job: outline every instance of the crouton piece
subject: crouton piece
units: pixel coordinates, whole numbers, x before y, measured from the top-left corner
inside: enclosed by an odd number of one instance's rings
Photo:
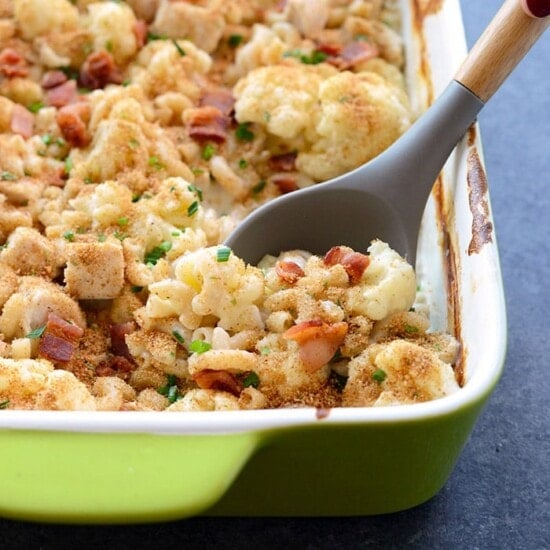
[[[65,282],[68,293],[80,299],[113,299],[121,292],[124,281],[124,262],[121,244],[111,242],[92,242],[90,243],[70,243],[67,248],[68,263],[65,272]]]

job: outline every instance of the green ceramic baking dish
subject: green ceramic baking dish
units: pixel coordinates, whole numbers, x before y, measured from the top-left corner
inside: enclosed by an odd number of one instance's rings
[[[300,409],[200,413],[0,411],[0,516],[29,520],[98,523],[157,521],[200,514],[221,515],[362,515],[394,512],[420,504],[435,495],[446,482],[475,422],[499,378],[504,361],[506,342],[506,321],[500,268],[477,127],[473,127],[456,149],[435,186],[424,217],[419,248],[417,271],[424,300],[430,308],[433,328],[453,331],[462,344],[457,370],[464,387],[459,392],[439,400],[415,405],[376,408]],[[419,112],[443,89],[466,52],[458,0],[439,2],[402,0],[409,86],[414,106]]]

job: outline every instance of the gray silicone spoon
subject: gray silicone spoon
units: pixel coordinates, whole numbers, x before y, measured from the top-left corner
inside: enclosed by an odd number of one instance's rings
[[[433,184],[452,150],[474,120],[481,109],[548,26],[550,0],[506,0],[501,8],[466,58],[454,79],[434,103],[401,138],[379,156],[355,170],[326,182],[284,195],[262,206],[247,217],[225,241],[235,254],[254,265],[266,254],[278,255],[281,251],[299,249],[322,255],[334,245],[347,245],[358,251],[366,252],[371,240],[377,238],[386,242],[414,265],[421,218]]]

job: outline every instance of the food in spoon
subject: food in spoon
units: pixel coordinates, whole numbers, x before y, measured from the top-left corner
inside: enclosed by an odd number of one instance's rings
[[[322,258],[292,252],[259,268],[246,265],[220,243],[248,212],[270,199],[351,170],[381,152],[409,126],[412,118],[403,82],[399,16],[393,2],[331,2],[279,1],[131,2],[52,1],[48,12],[38,0],[8,0],[0,5],[0,407],[30,409],[145,410],[199,410],[293,406],[355,406],[420,402],[457,390],[451,366],[457,343],[449,336],[427,334],[427,318],[409,310],[414,301],[416,285],[412,268],[382,243],[374,242],[369,257],[338,246]]]

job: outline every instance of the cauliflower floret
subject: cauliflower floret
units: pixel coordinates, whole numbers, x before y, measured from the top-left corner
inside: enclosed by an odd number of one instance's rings
[[[18,278],[15,272],[8,266],[0,262],[0,310],[8,299],[16,290],[18,286]]]
[[[156,15],[151,27],[152,31],[174,39],[187,38],[203,50],[210,53],[215,50],[223,34],[225,23],[224,19],[220,11],[184,2],[173,2],[162,0],[157,10]]]
[[[288,19],[298,30],[304,36],[310,38],[314,38],[318,33],[324,29],[328,21],[330,13],[330,4],[329,0],[289,0],[286,6],[285,13]]]
[[[318,109],[318,99],[319,89],[324,79],[336,73],[336,69],[325,64],[317,66],[285,65],[258,68],[239,81],[233,90],[237,100],[235,106],[236,119],[240,122],[255,122],[265,127],[268,132],[282,138],[292,139],[302,132],[314,137],[315,113]]]
[[[194,296],[188,306],[196,314],[202,316],[214,315],[219,319],[218,326],[230,331],[239,331],[264,327],[261,317],[258,306],[263,294],[263,276],[261,270],[246,264],[232,254],[225,256],[225,249],[217,247],[212,247],[184,255],[174,263],[176,279],[194,289]],[[185,318],[180,321],[189,328],[198,328],[195,326],[188,326],[189,318]]]
[[[40,410],[84,410],[91,411],[96,410],[96,406],[94,398],[86,386],[81,382],[70,372],[60,369],[50,373],[46,381],[45,387],[37,394],[34,408]]]
[[[416,280],[413,268],[396,252],[385,243],[375,239],[369,248],[370,262],[359,283],[345,290],[345,307],[352,315],[364,315],[373,320],[380,320],[393,313],[407,311],[413,305],[416,294]]]
[[[43,389],[49,376],[54,370],[53,366],[50,362],[43,360],[20,359],[18,360],[0,358],[0,402],[4,402],[8,401],[8,407],[13,408],[32,408],[37,393]]]
[[[314,140],[310,151],[299,153],[296,166],[317,181],[329,179],[359,166],[379,154],[392,143],[407,129],[411,122],[411,116],[407,98],[403,90],[394,86],[378,74],[367,72],[357,74],[344,72],[322,82],[319,90],[320,112],[315,128],[318,139]]]
[[[438,358],[437,353],[412,342],[401,340],[395,340],[386,344],[374,344],[349,363],[349,377],[343,393],[343,406],[380,406],[404,404],[427,401],[440,398],[453,393],[459,389],[452,367]]]
[[[94,34],[94,50],[108,49],[112,54],[115,60],[119,64],[125,64],[137,51],[137,43],[136,36],[133,29],[136,22],[136,18],[131,8],[122,2],[98,2],[88,6],[89,19],[88,20],[88,29]]]
[[[194,389],[186,393],[184,397],[168,407],[166,410],[170,412],[185,411],[206,411],[229,410],[239,410],[239,399],[230,393],[213,390],[203,389]]]
[[[35,37],[53,32],[59,32],[71,30],[77,27],[78,21],[78,9],[68,0],[48,0],[47,8],[42,0],[14,0],[14,15],[17,26],[22,37],[26,40],[33,40]]]

